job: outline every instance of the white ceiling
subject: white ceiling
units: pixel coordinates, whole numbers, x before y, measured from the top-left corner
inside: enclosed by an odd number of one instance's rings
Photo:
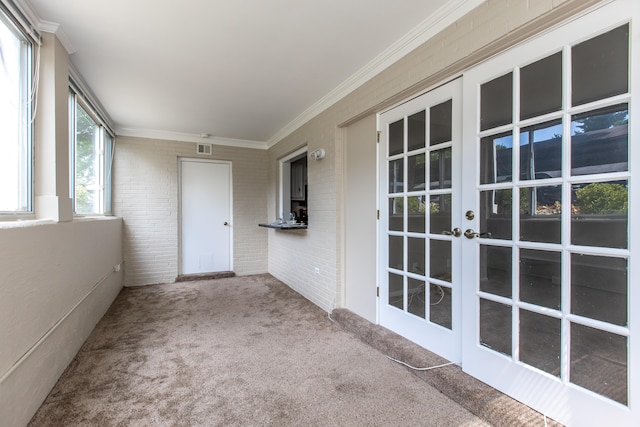
[[[118,134],[173,139],[192,140],[202,133],[210,134],[213,140],[265,147],[288,133],[477,5],[481,0],[118,0],[22,0],[18,2],[39,24],[41,29],[54,29],[70,53],[70,60],[100,101],[111,118]]]

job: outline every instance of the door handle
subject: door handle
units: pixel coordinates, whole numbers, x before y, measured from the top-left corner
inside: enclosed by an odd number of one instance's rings
[[[446,235],[450,235],[455,237],[459,237],[462,235],[462,231],[460,228],[456,227],[450,231],[443,231],[442,234]]]
[[[464,236],[469,239],[472,239],[476,237],[487,237],[492,238],[491,233],[488,232],[480,233],[475,232],[473,229],[468,229],[464,231]]]
[[[224,226],[228,226],[229,225],[227,221],[225,221],[224,224]]]

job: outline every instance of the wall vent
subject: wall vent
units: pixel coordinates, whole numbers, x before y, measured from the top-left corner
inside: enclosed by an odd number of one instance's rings
[[[212,155],[212,144],[198,143],[197,144],[197,154],[206,155]]]

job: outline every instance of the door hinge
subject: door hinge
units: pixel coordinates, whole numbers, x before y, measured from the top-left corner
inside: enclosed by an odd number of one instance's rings
[[[381,131],[377,131],[377,143],[381,142],[380,141]]]
[[[376,214],[378,221],[380,218],[380,210],[377,210],[377,214]]]
[[[376,293],[377,295],[375,296],[379,297],[380,295],[380,289],[379,285],[376,289]]]

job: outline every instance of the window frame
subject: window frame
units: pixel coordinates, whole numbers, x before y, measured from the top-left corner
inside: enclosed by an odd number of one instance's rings
[[[308,149],[307,144],[301,147],[279,159],[278,199],[278,205],[276,214],[278,219],[286,220],[289,219],[289,208],[284,208],[291,205],[291,163],[292,163],[308,155]],[[307,169],[307,176],[308,174],[308,167]]]

